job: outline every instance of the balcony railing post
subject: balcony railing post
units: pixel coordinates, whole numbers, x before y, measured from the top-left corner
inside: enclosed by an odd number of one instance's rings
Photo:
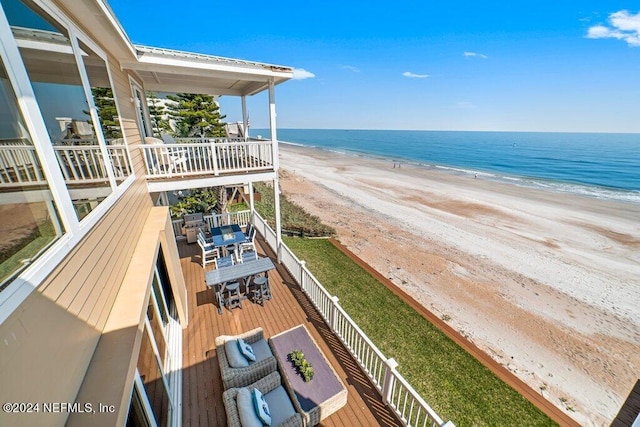
[[[303,261],[300,261],[300,270],[299,275],[301,288],[303,292],[307,293],[306,284],[306,274],[304,274],[305,269],[306,265],[306,261],[301,260]]]
[[[332,331],[336,332],[337,330],[338,307],[339,303],[339,298],[336,296],[332,296],[331,299],[332,303],[329,322]]]
[[[219,175],[217,156],[217,152],[215,139],[210,139],[211,154],[212,164],[215,177]]]
[[[395,377],[393,374],[397,368],[398,364],[393,358],[390,358],[385,361],[385,370],[382,387],[382,396],[386,404],[390,404],[392,401],[392,396]]]

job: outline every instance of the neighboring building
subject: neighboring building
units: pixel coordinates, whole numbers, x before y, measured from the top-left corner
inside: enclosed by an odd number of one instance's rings
[[[172,424],[180,425],[181,385],[180,373],[182,328],[187,326],[187,296],[168,208],[160,206],[165,191],[212,186],[248,186],[257,181],[271,181],[278,189],[274,86],[292,77],[292,68],[133,45],[104,0],[2,0],[0,9],[0,233],[0,402],[46,403],[101,402],[111,406],[94,422],[104,425],[123,425],[128,417],[144,414],[145,390],[138,371],[141,355],[149,355],[147,382],[155,374]],[[209,144],[202,147],[215,162],[206,164],[176,163],[177,149],[143,144],[152,134],[144,91],[201,93],[241,97],[246,122],[245,97],[269,90],[268,108],[271,118],[271,139],[243,147],[252,151],[256,164],[233,163]],[[39,412],[19,415],[0,411],[0,425],[86,425],[86,419],[70,413],[69,408],[52,408],[45,414],[41,405]]]

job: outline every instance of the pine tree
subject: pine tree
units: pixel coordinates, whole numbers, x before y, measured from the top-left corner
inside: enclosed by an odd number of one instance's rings
[[[175,133],[179,137],[191,137],[196,136],[203,137],[220,137],[225,136],[224,124],[221,120],[227,117],[220,114],[219,107],[211,95],[179,93],[175,95],[168,95],[167,98],[174,102],[167,105],[167,110],[169,117],[175,121],[176,127]]]
[[[163,133],[171,131],[168,119],[166,117],[167,112],[165,106],[155,94],[154,92],[147,92],[147,99],[150,117],[154,134],[159,135]]]
[[[112,89],[108,87],[93,87],[92,92],[95,104],[101,123],[101,125],[105,139],[113,139],[122,137],[122,133],[119,122],[118,115]],[[85,113],[89,114],[87,110]]]

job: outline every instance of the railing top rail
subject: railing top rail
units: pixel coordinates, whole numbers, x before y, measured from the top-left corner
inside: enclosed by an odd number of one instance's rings
[[[230,145],[234,146],[251,145],[270,145],[273,143],[269,140],[229,141],[216,141],[195,139],[193,140],[189,139],[189,140],[182,141],[174,143],[166,144],[142,144],[141,147],[146,148],[159,148],[182,147],[204,146],[203,145],[209,146],[213,142],[217,145]]]
[[[31,145],[30,139],[29,138],[21,137],[16,137],[14,138],[0,138],[0,145],[8,145],[12,146],[16,144],[24,145],[29,144],[27,145]]]

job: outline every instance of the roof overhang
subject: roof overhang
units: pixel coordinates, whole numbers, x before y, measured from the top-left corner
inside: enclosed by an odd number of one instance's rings
[[[136,72],[143,79],[146,90],[162,92],[175,92],[204,93],[214,95],[249,96],[267,89],[271,79],[276,85],[293,78],[293,69],[288,67],[194,53],[136,45],[137,60],[123,63],[122,67]]]
[[[275,85],[293,78],[293,69],[288,67],[167,49],[136,45],[132,44],[114,13],[105,0],[82,1],[72,0],[52,0],[74,17],[83,17],[79,23],[82,29],[118,60],[121,68],[133,71],[142,79],[146,90],[161,92],[174,92],[201,93],[213,95],[249,96],[267,89],[271,79]]]

